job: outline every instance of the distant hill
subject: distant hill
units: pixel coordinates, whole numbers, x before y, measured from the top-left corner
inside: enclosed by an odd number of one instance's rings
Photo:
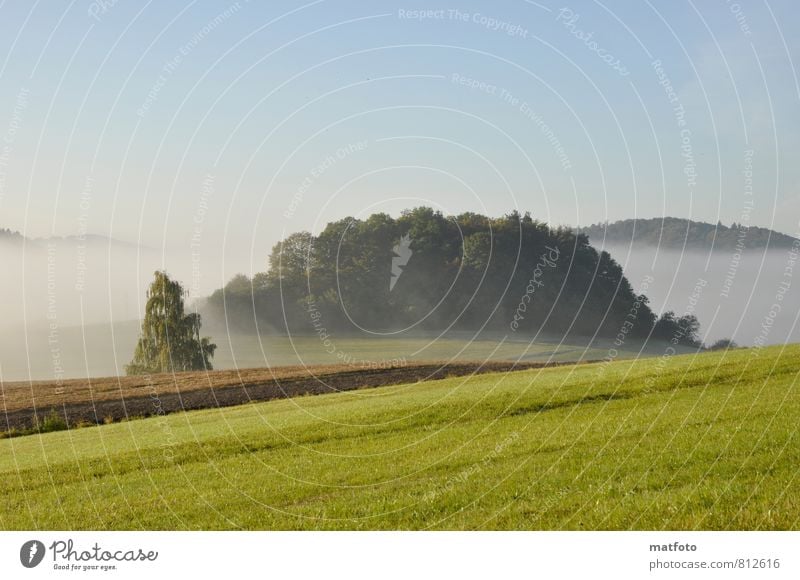
[[[782,249],[791,247],[797,239],[785,234],[761,227],[749,227],[734,223],[729,227],[718,223],[717,225],[680,218],[666,217],[667,218],[630,219],[609,223],[598,223],[585,228],[580,228],[579,232],[588,236],[592,245],[600,245],[604,239],[606,244],[633,244],[648,246],[658,246],[664,249],[682,249],[727,251],[736,249],[738,244],[748,249]]]
[[[24,238],[19,232],[4,228],[0,228],[0,241],[5,242],[21,242]]]
[[[75,244],[79,243],[90,244],[100,247],[104,245],[110,245],[120,247],[150,249],[135,243],[120,240],[101,235],[91,234],[87,234],[82,237],[76,235],[60,236],[54,236],[43,238],[33,238],[24,236],[20,232],[5,228],[0,228],[0,242],[7,242],[20,243],[24,241],[29,244],[36,246],[49,243],[54,243],[65,242],[71,244]]]

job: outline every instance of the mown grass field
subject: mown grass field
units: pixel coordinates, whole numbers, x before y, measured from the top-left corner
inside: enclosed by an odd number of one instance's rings
[[[800,399],[798,392],[800,346],[791,346],[493,374],[200,411],[0,441],[0,529],[796,529],[800,528]]]
[[[613,345],[613,338],[565,337],[493,332],[474,333],[463,331],[451,331],[443,335],[436,333],[406,333],[388,336],[333,336],[327,347],[317,335],[281,336],[228,335],[224,333],[214,333],[213,338],[219,346],[214,358],[215,368],[221,369],[306,364],[322,365],[343,364],[366,368],[400,359],[408,362],[438,360],[467,361],[484,360],[530,362],[558,362],[602,359]],[[665,348],[657,341],[642,342],[631,338],[623,347],[618,347],[620,358],[633,358],[639,356],[658,356]],[[690,348],[679,346],[678,351],[689,352]]]

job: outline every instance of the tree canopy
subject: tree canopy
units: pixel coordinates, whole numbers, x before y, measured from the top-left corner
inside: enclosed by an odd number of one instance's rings
[[[624,329],[625,334],[644,337],[657,329],[659,337],[669,339],[675,334],[680,344],[698,344],[696,319],[677,318],[671,313],[660,321],[650,309],[646,297],[637,295],[615,260],[606,252],[596,252],[586,235],[564,228],[555,228],[516,212],[496,219],[470,212],[450,217],[425,206],[405,211],[396,219],[386,214],[374,214],[365,219],[346,218],[330,223],[316,236],[308,232],[294,233],[274,246],[268,260],[268,270],[250,279],[240,274],[211,296],[204,308],[208,318],[233,330],[290,333],[337,332],[379,332],[393,330],[496,329],[510,332],[549,333],[615,337]]]
[[[146,310],[139,339],[131,363],[125,367],[128,375],[166,372],[213,369],[210,361],[216,349],[216,345],[211,343],[208,337],[200,338],[201,317],[199,313],[185,313],[184,290],[179,282],[171,280],[165,272],[156,271],[147,296]]]
[[[608,243],[615,244],[632,244],[661,247],[667,249],[713,250],[723,251],[733,250],[737,247],[782,249],[792,247],[795,241],[793,237],[765,228],[733,223],[728,227],[719,222],[717,225],[680,218],[667,217],[647,219],[630,219],[609,223],[599,223],[579,230],[589,237],[594,244]]]

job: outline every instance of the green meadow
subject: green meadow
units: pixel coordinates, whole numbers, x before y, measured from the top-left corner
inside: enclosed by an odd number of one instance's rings
[[[598,363],[459,378],[177,414],[0,441],[0,529],[549,529],[800,529],[800,400],[797,382],[800,365],[800,346],[787,346]]]

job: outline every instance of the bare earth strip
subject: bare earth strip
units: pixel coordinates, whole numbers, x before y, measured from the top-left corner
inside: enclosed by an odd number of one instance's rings
[[[331,393],[366,388],[434,380],[457,376],[559,366],[573,363],[537,362],[525,363],[503,362],[459,362],[454,363],[426,362],[379,369],[357,369],[342,365],[297,366],[226,371],[193,372],[125,377],[69,380],[58,383],[45,381],[0,383],[0,400],[4,414],[1,425],[3,430],[31,428],[40,419],[55,409],[71,426],[81,422],[98,423],[190,410],[232,406],[257,401]]]

